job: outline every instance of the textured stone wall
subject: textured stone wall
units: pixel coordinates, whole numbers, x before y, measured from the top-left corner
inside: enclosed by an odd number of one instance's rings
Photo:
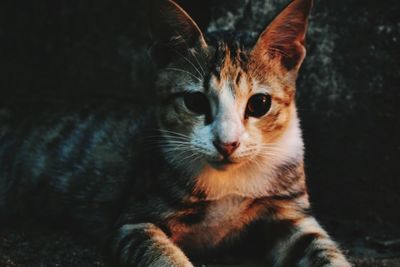
[[[315,209],[322,215],[352,217],[369,220],[386,220],[400,222],[400,213],[396,212],[400,203],[400,81],[400,18],[400,5],[397,1],[347,0],[327,1],[317,0],[310,22],[308,41],[308,56],[304,64],[298,84],[298,103],[306,144],[306,164],[311,194]],[[51,101],[85,101],[95,98],[119,97],[151,101],[151,82],[154,76],[146,54],[150,44],[146,20],[150,1],[141,0],[57,1],[14,1],[0,2],[0,103],[25,99],[36,101],[45,98]],[[180,0],[180,2],[199,23],[201,28],[208,31],[236,29],[257,35],[281,8],[287,4],[288,0],[236,0],[200,1]]]

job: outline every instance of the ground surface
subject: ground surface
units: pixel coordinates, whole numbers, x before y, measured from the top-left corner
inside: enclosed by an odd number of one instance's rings
[[[97,250],[93,249],[94,245],[87,239],[65,231],[43,229],[31,230],[12,227],[0,231],[0,267],[67,267],[71,266],[78,267],[105,267],[100,254]],[[393,225],[387,225],[381,222],[369,223],[353,221],[326,219],[322,221],[341,244],[347,254],[356,267],[400,267],[400,230]]]

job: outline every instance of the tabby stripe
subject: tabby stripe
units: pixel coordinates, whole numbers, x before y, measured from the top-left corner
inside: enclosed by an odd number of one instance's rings
[[[350,266],[346,259],[344,257],[341,252],[333,241],[328,238],[323,238],[325,239],[320,239],[315,241],[312,247],[309,248],[307,253],[303,258],[302,263],[303,261],[305,266],[323,266],[326,264],[332,264],[332,262],[336,262],[335,266],[339,266],[343,267]]]
[[[57,125],[57,127],[61,127],[57,134],[55,138],[47,140],[47,142],[45,143],[47,151],[51,154],[53,153],[55,149],[59,149],[57,156],[58,157],[63,154],[62,153],[61,148],[68,143],[72,136],[74,136],[74,127],[76,127],[74,121],[70,118],[66,118]],[[66,138],[69,137],[69,139]]]
[[[297,266],[299,262],[305,253],[308,248],[312,243],[315,240],[321,237],[321,235],[317,233],[308,233],[299,237],[295,242],[289,249],[286,256],[282,262],[281,266],[284,267],[290,267]]]
[[[116,259],[118,259],[122,258],[125,252],[126,247],[130,245],[131,242],[132,244],[132,240],[138,240],[133,233],[129,233],[131,234],[127,234],[124,236],[119,240],[117,242],[115,245],[116,248],[114,254]]]
[[[303,196],[307,193],[304,190],[303,191],[293,192],[289,192],[288,194],[284,195],[275,195],[271,197],[271,199],[276,200],[292,200]]]
[[[140,266],[145,258],[145,255],[148,250],[148,248],[144,245],[142,243],[142,245],[135,247],[131,247],[131,249],[130,253],[128,257],[126,266]],[[144,264],[143,266],[145,266]]]
[[[309,254],[305,257],[306,261],[312,266],[322,266],[331,262],[330,258],[334,257],[334,255],[339,254],[337,250],[333,248],[313,248]]]
[[[197,224],[201,222],[205,219],[206,215],[207,205],[201,205],[199,206],[188,210],[187,214],[179,218],[179,222],[184,224],[187,225],[192,225]]]
[[[132,253],[132,249],[138,247],[150,237],[146,234],[143,229],[143,225],[123,225],[117,232],[116,237],[112,240],[113,244],[111,244],[113,248],[113,260],[122,264],[127,264],[131,253]]]
[[[130,259],[130,254],[138,248],[132,243],[138,243],[138,239],[136,239],[132,236],[130,236],[130,238],[125,241],[127,242],[124,243],[119,256],[120,256],[117,262],[119,262],[118,266],[130,266],[129,257]]]

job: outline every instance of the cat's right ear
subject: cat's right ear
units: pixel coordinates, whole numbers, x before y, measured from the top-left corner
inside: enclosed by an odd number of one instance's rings
[[[174,58],[180,56],[190,49],[196,49],[200,50],[205,49],[207,45],[201,30],[191,17],[177,4],[171,0],[155,0],[154,3],[151,14],[151,33],[154,44],[151,50],[152,57],[156,64],[161,67],[166,65],[171,62]]]

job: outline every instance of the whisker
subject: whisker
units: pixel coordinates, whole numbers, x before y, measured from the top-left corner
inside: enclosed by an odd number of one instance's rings
[[[203,76],[203,78],[206,73],[204,69],[198,59],[195,53],[197,52],[195,50],[192,52],[192,50],[188,50],[191,52],[191,54],[196,61],[201,70],[202,70]]]
[[[280,151],[284,152],[287,151],[287,150],[280,147],[281,146],[271,145],[262,145],[260,150],[264,151],[267,150],[276,151]]]
[[[189,159],[198,155],[197,153],[191,153],[191,154],[185,157],[186,158],[181,158],[180,160],[184,161]]]
[[[146,138],[145,141],[150,142],[167,142],[168,140],[179,141],[185,142],[189,142],[191,140],[188,138],[181,137],[175,136],[150,136]]]
[[[177,71],[188,74],[196,79],[200,82],[202,82],[201,78],[200,78],[192,73],[188,71],[182,69],[169,67],[170,68],[166,68],[166,70]]]
[[[196,55],[195,54],[197,51],[195,49],[191,49],[188,44],[186,39],[183,40],[187,49],[194,58],[196,61],[198,65],[201,69],[203,72],[203,76],[202,76],[203,78],[206,73],[199,61]]]
[[[190,136],[177,132],[172,131],[164,129],[157,129],[156,131],[162,132],[165,133],[169,133],[175,135],[177,135],[185,137],[190,138]]]
[[[202,78],[204,78],[203,74],[202,74],[196,66],[186,57],[175,49],[174,48],[174,52],[181,56],[181,57],[193,67],[200,76]]]
[[[170,139],[166,140],[153,140],[153,143],[162,144],[186,144],[191,145],[191,143],[186,140],[182,140],[178,139],[174,140],[175,139]]]
[[[175,153],[169,156],[169,157],[172,161],[173,162],[183,162],[188,159],[192,158],[192,157],[197,155],[197,153],[192,153],[196,151],[188,150],[181,150],[181,152],[177,154]],[[181,157],[186,153],[190,153],[190,154],[184,157]]]

